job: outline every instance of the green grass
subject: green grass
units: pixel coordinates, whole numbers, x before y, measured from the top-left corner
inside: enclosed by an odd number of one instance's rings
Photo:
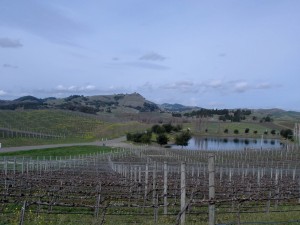
[[[54,148],[42,149],[23,151],[10,152],[4,153],[0,153],[0,156],[4,156],[29,157],[46,157],[53,156],[51,157],[62,156],[73,156],[87,154],[102,153],[111,152],[113,149],[109,147],[101,146],[72,146],[68,147],[62,147]]]

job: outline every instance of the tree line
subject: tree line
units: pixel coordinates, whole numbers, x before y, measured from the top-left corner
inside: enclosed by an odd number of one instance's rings
[[[185,130],[183,130],[182,126],[178,124],[177,125],[173,125],[170,123],[166,124],[161,124],[163,125],[156,124],[152,126],[152,128],[143,132],[127,133],[126,138],[127,136],[127,141],[131,141],[137,143],[141,143],[150,144],[152,141],[153,134],[155,134],[155,142],[162,146],[168,144],[169,140],[170,140],[170,136],[175,135],[175,144],[178,145],[184,146],[188,145],[188,141],[190,140],[192,135],[189,129]]]

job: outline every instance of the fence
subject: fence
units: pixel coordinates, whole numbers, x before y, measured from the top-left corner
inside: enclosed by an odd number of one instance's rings
[[[0,158],[0,191],[1,195],[0,204],[1,209],[0,216],[1,221],[10,223],[17,217],[20,224],[44,222],[61,222],[63,214],[67,223],[78,224],[82,223],[113,224],[121,223],[158,224],[245,224],[250,218],[244,215],[254,215],[260,218],[265,216],[272,218],[263,222],[272,222],[281,221],[273,215],[293,216],[288,221],[296,221],[300,214],[300,197],[299,172],[295,161],[300,157],[296,148],[287,152],[279,151],[275,153],[268,151],[245,152],[246,156],[240,153],[228,152],[217,152],[213,154],[206,152],[191,152],[183,150],[162,149],[158,150],[140,147],[129,149],[117,149],[112,153],[101,153],[73,157],[13,158],[6,157]],[[261,160],[273,154],[268,163]],[[257,154],[261,156],[258,161],[254,160]],[[229,158],[232,158],[232,165],[229,164]]]

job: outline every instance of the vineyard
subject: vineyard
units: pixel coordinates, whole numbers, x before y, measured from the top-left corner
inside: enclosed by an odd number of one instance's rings
[[[4,156],[0,157],[0,224],[157,224],[283,224],[300,223],[300,203],[299,146],[289,145],[280,150],[262,150],[218,151],[211,152],[203,151],[180,150],[143,146],[128,148],[115,148],[110,151],[103,151],[99,146],[99,151],[92,154],[83,154],[75,156],[13,157]]]
[[[0,142],[5,147],[14,146],[37,145],[43,144],[64,143],[85,142],[97,140],[102,140],[102,138],[110,138],[122,136],[128,131],[138,131],[147,129],[150,126],[136,121],[125,120],[123,122],[114,117],[110,117],[106,114],[100,115],[91,115],[77,112],[58,110],[28,110],[20,111],[0,110]]]

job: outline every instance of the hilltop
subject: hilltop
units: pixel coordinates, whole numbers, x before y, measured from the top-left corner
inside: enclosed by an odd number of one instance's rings
[[[7,100],[0,100],[0,109],[18,110],[21,109],[59,109],[75,111],[83,112],[84,113],[95,114],[99,112],[106,112],[119,111],[135,113],[142,112],[157,112],[161,109],[154,103],[145,99],[144,97],[137,93],[133,93],[131,94],[100,95],[94,96],[72,95],[68,97],[64,98],[57,98],[51,97],[43,99],[40,99],[33,96],[25,96],[11,101]]]

